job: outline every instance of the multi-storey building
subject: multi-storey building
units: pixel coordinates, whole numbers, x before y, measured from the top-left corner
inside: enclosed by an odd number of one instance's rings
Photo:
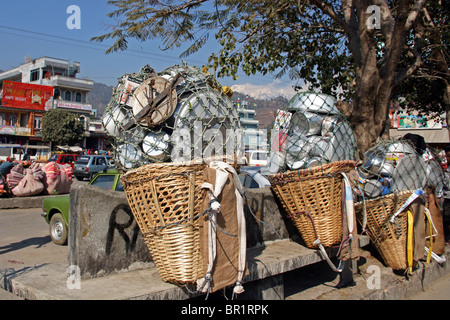
[[[266,150],[267,146],[266,140],[267,138],[263,130],[259,130],[259,121],[254,119],[256,112],[254,109],[250,109],[249,104],[247,99],[244,101],[238,101],[237,103],[241,126],[244,136],[245,150]]]
[[[93,81],[86,79],[79,79],[75,77],[80,71],[80,63],[48,57],[42,57],[37,59],[29,59],[23,64],[15,68],[0,73],[0,87],[2,91],[0,107],[0,143],[7,144],[34,145],[44,145],[40,136],[42,115],[50,108],[63,108],[79,115],[80,119],[85,123],[87,133],[89,129],[88,120],[93,108],[88,102],[88,94],[93,88]]]

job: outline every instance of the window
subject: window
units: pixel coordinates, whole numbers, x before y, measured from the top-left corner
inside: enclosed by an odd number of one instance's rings
[[[34,121],[34,128],[37,129],[41,129],[41,125],[42,117],[39,117],[35,116]]]
[[[30,71],[30,82],[36,81],[40,79],[40,69],[35,69]]]
[[[97,157],[97,165],[106,165],[106,162],[104,158],[103,157],[99,157],[98,159]]]
[[[17,121],[18,121],[17,115],[13,114],[11,114],[10,117],[9,125],[14,127],[15,126],[17,125]]]
[[[66,90],[65,93],[64,100],[69,101],[71,101],[71,92],[70,90]]]
[[[82,102],[82,96],[80,92],[76,92],[75,101],[78,102]]]
[[[258,188],[259,186],[259,185],[255,179],[251,176],[247,174],[243,173],[242,172],[239,176],[241,183],[245,188]]]
[[[59,88],[55,88],[54,91],[54,99],[59,99],[61,95]]]
[[[74,163],[75,161],[75,160],[74,156],[65,156],[65,162],[63,163]]]
[[[93,185],[106,189],[111,190],[114,182],[115,176],[113,175],[100,175],[90,184]]]

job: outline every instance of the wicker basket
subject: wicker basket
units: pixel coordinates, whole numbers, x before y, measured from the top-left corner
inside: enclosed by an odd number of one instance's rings
[[[200,249],[199,228],[199,218],[203,196],[202,189],[204,164],[190,163],[159,163],[146,165],[123,174],[122,180],[129,205],[137,222],[163,281],[169,282],[179,285],[193,283],[198,279],[204,276],[203,271],[203,261]]]
[[[407,227],[408,223],[407,210],[405,210],[396,217],[394,223],[388,222],[392,217],[408,199],[414,191],[403,191],[398,194],[390,194],[362,202],[355,203],[355,210],[358,221],[362,226],[364,219],[364,206],[365,206],[367,222],[366,223],[367,232],[372,242],[386,264],[394,270],[403,270],[407,269]]]
[[[289,217],[294,223],[308,248],[318,248],[314,243],[318,238],[324,247],[328,247],[340,243],[342,239],[342,184],[343,178],[341,173],[350,171],[355,168],[355,162],[349,160],[333,162],[325,165],[297,171],[289,171],[282,173],[269,176],[269,180],[272,188],[284,207]]]

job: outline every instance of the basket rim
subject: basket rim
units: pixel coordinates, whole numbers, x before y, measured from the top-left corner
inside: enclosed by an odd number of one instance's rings
[[[378,205],[378,202],[385,200],[391,200],[391,198],[393,198],[401,196],[411,195],[415,191],[413,190],[401,190],[400,192],[394,193],[395,192],[386,195],[371,199],[365,199],[354,203],[355,207],[358,206],[363,205],[363,204],[367,207],[368,204],[372,206],[374,205]]]
[[[332,173],[339,173],[343,171],[349,167],[356,167],[356,161],[352,160],[341,160],[309,168],[296,170],[290,170],[279,173],[273,174],[268,176],[269,181],[273,184],[280,184],[295,181],[301,181],[315,176],[322,177],[333,177]],[[287,178],[290,181],[283,181]]]

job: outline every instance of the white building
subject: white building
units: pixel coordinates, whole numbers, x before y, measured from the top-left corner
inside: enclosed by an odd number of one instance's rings
[[[34,84],[50,86],[54,87],[54,107],[64,108],[75,112],[79,112],[89,114],[92,112],[92,105],[88,103],[88,94],[93,88],[94,82],[87,79],[79,79],[75,77],[80,71],[80,63],[66,60],[48,57],[43,57],[36,59],[32,59],[17,67],[4,72],[0,74],[0,81],[6,80]]]
[[[91,142],[89,131],[89,120],[94,110],[88,99],[88,94],[93,90],[94,82],[88,79],[81,79],[76,77],[80,70],[80,63],[66,60],[48,57],[43,57],[36,59],[29,59],[24,63],[12,69],[0,73],[0,88],[3,92],[5,80],[10,85],[15,83],[28,84],[31,88],[22,87],[12,94],[14,101],[26,101],[21,95],[28,96],[30,91],[35,89],[31,85],[38,85],[52,87],[53,94],[46,98],[45,106],[38,110],[27,102],[22,103],[20,108],[9,105],[3,101],[4,96],[0,94],[0,143],[27,145],[32,144],[42,145],[40,132],[42,128],[41,121],[45,111],[54,108],[61,108],[77,114],[79,118],[85,125],[86,137],[83,142],[83,147],[97,146],[97,141]]]
[[[256,111],[248,107],[248,101],[246,100],[242,102],[238,101],[238,110],[240,118],[241,127],[244,134],[245,150],[267,150],[267,136],[263,130],[259,130],[259,121],[255,119]]]

